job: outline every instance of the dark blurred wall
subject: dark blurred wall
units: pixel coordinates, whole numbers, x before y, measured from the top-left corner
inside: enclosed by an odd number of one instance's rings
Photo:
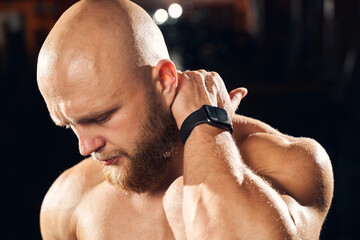
[[[355,0],[257,0],[211,1],[210,5],[202,1],[183,1],[184,12],[182,17],[159,26],[165,37],[171,56],[180,69],[204,69],[218,71],[223,78],[229,90],[239,86],[248,87],[249,94],[239,107],[239,113],[265,121],[281,131],[290,135],[312,137],[321,143],[329,153],[333,164],[335,177],[335,197],[321,239],[358,239],[356,232],[359,215],[359,199],[358,186],[359,154],[357,150],[360,118],[359,45],[360,2]],[[0,1],[0,79],[1,83],[0,120],[1,147],[3,160],[1,183],[5,190],[2,207],[4,213],[1,218],[3,234],[0,239],[40,239],[38,219],[42,199],[52,183],[60,173],[83,159],[77,151],[77,141],[71,132],[55,127],[51,121],[45,105],[36,85],[36,62],[37,54],[47,34],[62,12],[75,1],[35,1]],[[138,1],[152,15],[157,8],[167,8],[170,1]]]

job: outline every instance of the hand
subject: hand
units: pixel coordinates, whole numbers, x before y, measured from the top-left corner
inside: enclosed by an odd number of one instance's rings
[[[197,71],[190,71],[182,72],[178,71],[178,81],[177,92],[171,108],[171,109],[179,130],[185,118],[198,109],[205,104],[224,108],[228,113],[231,119],[232,118],[243,97],[247,94],[247,88],[238,88],[228,93],[222,78],[215,72],[208,72],[204,70],[199,70]]]

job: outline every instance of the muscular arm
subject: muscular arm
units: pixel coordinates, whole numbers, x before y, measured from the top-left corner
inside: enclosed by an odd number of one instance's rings
[[[183,209],[186,231],[188,239],[314,239],[318,238],[321,227],[329,207],[332,196],[332,172],[330,163],[326,153],[315,141],[307,139],[298,139],[286,136],[270,128],[263,127],[263,132],[253,134],[249,133],[241,135],[242,140],[238,142],[239,148],[234,140],[228,132],[203,124],[194,128],[184,147],[184,192]]]
[[[229,239],[243,238],[248,239],[283,239],[295,233],[295,229],[286,206],[278,194],[261,179],[254,174],[243,164],[234,142],[229,134],[204,125],[195,129],[185,146],[184,159],[184,215],[187,233],[191,239],[215,239],[223,237]]]
[[[215,239],[219,238],[234,239],[291,239],[299,237],[303,239],[315,239],[319,237],[321,226],[329,207],[332,195],[332,177],[330,164],[326,154],[322,148],[312,140],[306,139],[290,139],[286,136],[263,133],[251,135],[242,143],[239,155],[235,143],[229,133],[204,125],[195,129],[185,146],[184,161],[184,215],[187,233],[191,239]]]

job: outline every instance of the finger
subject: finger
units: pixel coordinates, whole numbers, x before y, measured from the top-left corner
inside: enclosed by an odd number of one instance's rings
[[[179,90],[182,85],[184,80],[187,78],[184,73],[178,70],[177,71],[177,84],[176,88],[177,86],[177,91]]]
[[[229,94],[230,98],[233,109],[237,109],[242,99],[247,95],[248,91],[247,89],[242,87],[243,88],[239,88],[232,90]]]
[[[178,78],[179,78],[185,74],[181,71],[177,69],[177,74]]]
[[[178,79],[182,77],[183,77],[184,73],[182,71],[178,70],[177,69],[177,73]]]
[[[199,72],[205,75],[209,72],[204,69],[199,69],[197,70],[195,71],[198,72]]]

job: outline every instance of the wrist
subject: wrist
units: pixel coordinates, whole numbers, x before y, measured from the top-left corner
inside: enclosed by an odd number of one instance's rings
[[[191,113],[183,122],[180,129],[180,133],[181,139],[184,144],[190,135],[194,128],[200,124],[203,125],[209,125],[214,128],[218,128],[219,129],[229,131],[231,134],[233,130],[231,120],[228,114],[225,109],[220,108],[208,105],[203,105],[201,108]]]
[[[184,122],[191,114],[197,110],[198,110],[198,108],[194,108],[191,110],[186,109],[178,110],[176,112],[177,114],[174,113],[174,109],[172,109],[172,112],[176,123],[179,130],[180,131],[182,126]]]
[[[229,134],[231,133],[227,130],[215,127],[208,124],[200,124],[196,126],[195,126],[189,136],[186,142],[192,141],[196,139],[197,139],[202,142],[208,142],[212,139],[214,139],[220,134],[225,133],[229,133]]]

